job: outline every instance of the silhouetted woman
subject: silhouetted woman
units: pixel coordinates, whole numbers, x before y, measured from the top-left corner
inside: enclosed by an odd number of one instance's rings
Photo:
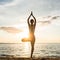
[[[34,35],[36,23],[36,18],[33,16],[32,11],[31,13],[27,20],[29,29],[29,39],[31,43],[31,59],[33,54],[34,49],[35,39],[35,35]],[[31,15],[33,18],[34,19],[30,19]]]

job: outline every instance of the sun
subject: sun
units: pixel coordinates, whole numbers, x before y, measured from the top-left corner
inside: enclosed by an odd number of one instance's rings
[[[22,33],[21,37],[24,38],[28,38],[28,30],[24,30]]]
[[[24,27],[23,32],[17,33],[16,35],[19,40],[22,40],[24,38],[28,38],[29,36],[29,32],[27,28],[25,28]]]

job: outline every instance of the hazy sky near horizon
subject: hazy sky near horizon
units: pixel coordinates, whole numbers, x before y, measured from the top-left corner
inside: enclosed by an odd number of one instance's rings
[[[31,11],[33,11],[33,13],[37,20],[36,33],[36,37],[37,37],[36,41],[38,41],[38,40],[43,43],[45,42],[46,44],[46,42],[50,43],[51,42],[56,42],[54,43],[58,42],[59,44],[60,40],[60,0],[0,0],[0,27],[5,26],[3,27],[7,26],[11,26],[18,27],[20,29],[25,29],[26,32],[26,28],[29,29],[26,27],[27,25],[26,21]],[[18,34],[12,34],[5,31],[5,29],[1,30],[3,29],[0,29],[0,42],[19,42],[20,36],[17,36],[21,34],[22,33]],[[39,21],[44,21],[42,20],[46,20],[51,22],[47,24],[43,24],[41,26]]]

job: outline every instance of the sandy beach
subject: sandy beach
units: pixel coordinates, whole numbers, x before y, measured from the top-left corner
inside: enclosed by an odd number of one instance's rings
[[[0,60],[60,60],[60,57],[49,57],[37,58],[29,58],[17,57],[0,57]]]

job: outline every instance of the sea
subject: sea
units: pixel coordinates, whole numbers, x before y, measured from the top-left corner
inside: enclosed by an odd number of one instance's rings
[[[0,56],[3,57],[9,56],[20,57],[30,57],[31,53],[31,46],[29,42],[25,42],[21,43],[0,43]],[[52,57],[60,57],[60,44],[58,43],[35,43],[34,48],[33,57],[43,57],[47,56]]]

